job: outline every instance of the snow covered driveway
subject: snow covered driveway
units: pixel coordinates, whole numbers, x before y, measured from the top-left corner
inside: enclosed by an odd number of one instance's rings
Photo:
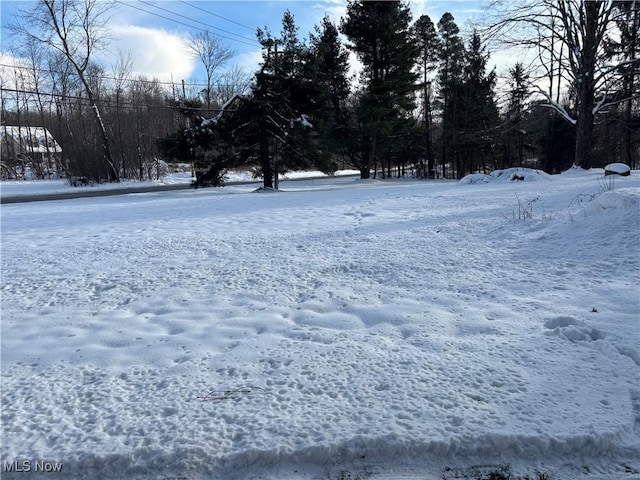
[[[11,469],[43,460],[62,463],[63,472],[46,478],[86,479],[339,478],[344,472],[372,478],[441,478],[445,468],[482,464],[511,465],[515,473],[549,472],[555,478],[637,478],[640,462],[640,174],[615,179],[615,190],[603,192],[602,169],[554,176],[530,175],[524,183],[490,178],[487,183],[398,180],[366,181],[343,178],[281,184],[282,193],[255,193],[247,186],[2,206],[2,478],[25,478]]]

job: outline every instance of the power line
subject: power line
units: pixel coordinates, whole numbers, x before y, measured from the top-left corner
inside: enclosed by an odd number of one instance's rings
[[[5,92],[24,94],[39,96],[44,96],[68,100],[73,100],[88,103],[89,99],[83,96],[54,93],[16,89],[0,87],[0,91]],[[138,107],[179,110],[184,108],[178,106],[143,105],[143,104],[127,102],[119,103],[117,105],[110,100],[105,101],[103,100],[96,100],[96,103],[103,105],[108,105],[114,107]],[[200,110],[200,109],[189,107],[183,107],[186,109]]]
[[[256,29],[248,26],[227,18],[220,15],[204,9],[198,6],[189,3],[183,0],[179,0],[180,2],[206,13],[224,20],[230,22],[247,29],[253,32],[255,32]]]
[[[129,102],[120,102],[116,104],[113,100],[109,100],[97,99],[95,103],[113,108],[124,108],[153,109],[176,110],[182,111],[187,110],[213,112],[220,112],[224,110],[220,108],[189,107],[178,105],[153,105]],[[70,95],[55,93],[5,88],[6,87],[0,87],[0,91],[4,92],[24,94],[39,96],[44,96],[69,100],[81,101],[82,102],[89,103],[89,99],[86,97],[75,95]]]
[[[261,45],[257,41],[217,27],[205,23],[171,11],[167,9],[153,5],[143,0],[139,0],[140,3],[146,4],[152,7],[166,12],[171,14],[205,26],[210,29],[219,30],[226,33],[239,37],[240,39],[218,34],[219,37],[234,41],[250,46],[255,47]],[[119,0],[116,0],[116,3],[153,15],[190,28],[196,28],[200,30],[208,31],[200,27],[197,27],[164,15],[159,14]]]
[[[104,80],[117,81],[121,81],[133,83],[151,84],[158,85],[168,85],[174,87],[178,86],[181,87],[183,83],[181,82],[170,82],[155,80],[150,80],[131,78],[124,78],[122,79],[110,76],[100,75],[87,75],[90,77]],[[66,72],[50,69],[38,68],[30,66],[12,65],[0,63],[0,67],[3,67],[11,69],[18,69],[29,70],[35,72],[64,75]],[[216,86],[225,87],[232,87],[230,86],[240,87],[244,85],[241,83],[217,83]],[[208,85],[204,83],[185,83],[183,84],[187,87],[199,87],[206,88]]]
[[[201,24],[207,27],[222,31],[223,32],[235,36],[253,43],[257,45],[260,43],[253,38],[247,37],[211,25],[206,23],[178,13],[172,11],[165,8],[154,5],[144,0],[137,0],[141,3],[148,5],[152,7],[166,12],[179,17],[184,18],[190,21]]]

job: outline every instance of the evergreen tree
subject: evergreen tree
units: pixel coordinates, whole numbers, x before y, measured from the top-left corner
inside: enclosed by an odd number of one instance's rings
[[[325,16],[320,25],[315,27],[315,35],[311,33],[310,40],[308,70],[313,83],[319,91],[318,101],[314,114],[314,127],[313,131],[317,144],[315,163],[321,171],[328,173],[336,170],[335,157],[340,154],[344,154],[347,143],[347,134],[350,114],[347,103],[350,93],[348,52],[345,47],[341,44],[337,27]]]
[[[544,171],[548,173],[560,173],[572,167],[575,158],[576,130],[573,126],[557,115],[544,115],[544,119],[546,126],[546,130],[539,141],[541,147]],[[537,114],[544,113],[544,109],[538,109],[538,111],[534,110]]]
[[[317,90],[310,80],[307,69],[308,54],[305,47],[299,40],[293,16],[288,10],[283,15],[281,37],[275,39],[266,31],[258,30],[258,38],[263,47],[264,62],[260,72],[256,74],[256,85],[252,93],[253,100],[257,104],[258,126],[262,135],[259,142],[259,155],[265,188],[278,188],[278,174],[291,169],[302,168],[308,166],[304,148],[308,143],[308,130],[312,125],[312,112],[318,96]]]
[[[413,24],[413,31],[419,50],[419,56],[418,69],[420,76],[420,85],[422,89],[422,121],[424,133],[424,138],[423,138],[427,161],[427,166],[423,165],[422,160],[418,168],[418,176],[435,176],[435,161],[433,149],[433,145],[431,97],[432,93],[430,75],[436,68],[438,59],[438,54],[440,47],[439,39],[434,24],[428,15],[423,15]]]
[[[263,188],[278,188],[278,174],[291,169],[309,167],[308,158],[309,132],[313,124],[312,114],[318,95],[307,71],[308,53],[305,46],[299,41],[293,16],[288,10],[283,17],[283,28],[279,38],[274,38],[268,31],[258,30],[257,36],[263,47],[263,63],[249,94],[233,96],[214,118],[203,120],[183,133],[191,150],[212,153],[197,178],[194,186],[218,185],[226,169],[240,165],[256,165],[263,177]]]
[[[458,176],[460,177],[474,170],[481,169],[486,170],[486,157],[492,154],[492,145],[499,117],[498,110],[495,103],[494,92],[496,81],[496,75],[495,70],[487,72],[488,55],[478,33],[474,31],[466,49],[463,73],[463,92],[461,134],[458,138],[462,141],[462,150],[463,154],[458,157]]]
[[[410,32],[411,14],[408,5],[398,2],[350,0],[347,6],[347,14],[341,23],[341,31],[349,40],[351,49],[355,52],[363,64],[362,84],[364,89],[359,97],[355,112],[357,119],[351,121],[351,126],[359,131],[350,133],[350,138],[359,142],[359,147],[352,144],[350,161],[360,170],[362,178],[368,178],[372,167],[382,163],[383,156],[389,157],[391,151],[409,138],[407,133],[398,133],[397,124],[410,117],[415,107],[415,95],[417,75],[413,70],[418,51]]]
[[[522,127],[525,102],[529,94],[528,87],[528,75],[525,73],[523,64],[519,62],[513,68],[509,69],[509,73],[511,85],[509,93],[509,101],[507,115],[507,149],[508,155],[505,159],[510,165],[512,162],[512,156],[510,153],[511,138],[515,139],[517,160],[517,165],[523,165],[524,161],[524,139],[527,134]]]
[[[442,147],[442,176],[446,177],[446,168],[448,164],[459,158],[457,135],[459,131],[462,117],[462,102],[463,64],[465,51],[463,43],[459,35],[459,30],[452,15],[448,12],[443,15],[438,23],[438,31],[440,38],[440,49],[439,53],[440,65],[438,77],[440,88],[442,135],[441,141]]]

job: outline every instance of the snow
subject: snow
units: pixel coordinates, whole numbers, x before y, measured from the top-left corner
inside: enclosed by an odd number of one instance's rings
[[[242,100],[242,95],[234,94],[230,99],[226,101],[224,105],[220,108],[219,112],[215,117],[207,119],[203,119],[201,123],[202,128],[211,124],[217,124],[220,119],[225,112],[227,108],[228,108],[237,100]]]
[[[313,128],[313,126],[311,122],[309,122],[308,116],[304,114],[302,114],[299,120],[301,124],[305,127],[309,128]]]
[[[71,192],[105,190],[124,189],[134,187],[175,184],[187,184],[191,182],[192,178],[189,172],[172,174],[157,181],[123,181],[115,184],[111,183],[96,184],[79,187],[70,186],[68,179],[44,180],[9,180],[0,182],[0,195],[8,197],[26,195],[46,194]]]
[[[612,163],[605,166],[605,173],[609,172],[621,175],[629,175],[630,171],[630,167],[627,165],[623,163]]]
[[[495,175],[489,183],[409,180],[363,181],[344,176],[281,182],[281,191],[266,196],[254,192],[255,185],[2,205],[2,234],[2,462],[61,461],[64,471],[46,478],[82,479],[314,479],[318,478],[433,479],[477,465],[510,465],[514,474],[533,476],[538,470],[558,479],[632,479],[640,472],[640,176],[620,177],[613,191],[601,191],[602,169],[552,176],[526,170],[526,182]],[[532,214],[520,222],[511,215],[518,203],[537,199]],[[24,474],[3,472],[2,479],[23,478]]]
[[[46,128],[41,127],[11,126],[3,125],[0,129],[0,139],[11,138],[16,144],[16,149],[36,153],[61,153],[62,149],[53,136]]]
[[[10,180],[0,182],[0,195],[7,197],[26,195],[61,193],[85,191],[112,190],[163,185],[190,184],[194,179],[189,172],[178,172],[167,175],[156,181],[124,181],[116,183],[106,183],[77,187],[71,186],[67,179],[47,180]],[[256,180],[250,171],[243,170],[241,171],[231,171],[225,175],[225,182],[253,182],[260,183],[261,180]],[[323,176],[319,171],[298,171],[286,173],[285,178],[296,179]],[[342,170],[337,172],[335,176],[353,175],[358,172],[354,170]]]
[[[495,170],[488,174],[475,173],[467,175],[458,181],[462,184],[489,183],[496,181],[504,182],[523,181],[534,181],[547,180],[551,178],[551,176],[543,171],[520,167],[514,167],[514,168]]]

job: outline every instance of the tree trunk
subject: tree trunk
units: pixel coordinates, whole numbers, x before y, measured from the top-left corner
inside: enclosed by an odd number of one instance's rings
[[[435,178],[435,170],[436,168],[435,163],[435,159],[433,149],[432,120],[432,116],[430,104],[430,100],[426,99],[428,111],[427,112],[427,120],[426,124],[427,132],[427,178]]]
[[[104,152],[104,157],[107,169],[109,182],[119,182],[119,176],[114,164],[113,159],[109,145],[105,126],[103,122],[97,105],[93,102],[92,108],[101,138]]]
[[[442,151],[442,164],[441,162],[442,170],[442,179],[446,178],[446,172],[447,154],[447,150],[445,145],[443,142]],[[446,139],[443,141],[446,142]]]
[[[576,146],[574,163],[582,168],[591,169],[591,153],[593,126],[594,109],[594,82],[595,68],[598,45],[596,36],[598,25],[599,2],[584,2],[585,15],[584,32],[583,36],[584,42],[580,57],[579,69],[577,77],[578,107],[576,127]]]
[[[120,102],[120,95],[121,91],[120,88],[117,88],[116,93],[116,120],[117,124],[118,136],[120,155],[120,162],[122,174],[125,179],[127,179],[127,169],[125,153],[125,143],[123,138],[122,123],[121,119]]]
[[[625,88],[624,88],[627,98],[624,110],[624,119],[625,125],[623,129],[622,140],[622,161],[634,169],[637,162],[633,160],[632,147],[632,132],[631,125],[633,112],[632,110],[634,98],[633,93],[635,89],[635,78],[637,74],[637,70],[633,69],[626,74],[624,80]],[[629,52],[627,56],[628,60],[636,60],[636,52],[638,45],[638,30],[640,27],[638,13],[640,9],[634,7],[632,14],[634,18],[630,19],[631,38],[629,42]]]
[[[82,71],[78,68],[76,68],[81,81],[84,85],[86,93],[94,115],[94,117],[102,143],[109,182],[119,182],[119,176],[114,164],[110,148],[106,129],[96,102],[91,88]]]
[[[268,139],[265,133],[260,137],[259,149],[260,163],[262,167],[263,179],[263,188],[268,189],[266,188],[273,189],[273,172],[269,155]]]
[[[580,102],[578,116],[576,124],[576,135],[575,148],[576,146],[574,161],[575,165],[579,166],[585,169],[591,169],[591,152],[593,124],[593,92],[590,96],[584,93]]]

